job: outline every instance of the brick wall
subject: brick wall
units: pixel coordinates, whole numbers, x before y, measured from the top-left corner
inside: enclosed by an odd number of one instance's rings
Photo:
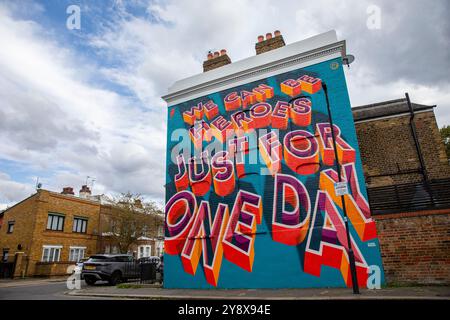
[[[388,284],[450,284],[450,210],[433,211],[376,216],[378,235],[381,245],[381,249],[386,280]]]
[[[409,116],[395,117],[355,123],[367,186],[372,187],[422,181],[422,175],[418,171],[420,165],[409,123]],[[439,131],[433,111],[416,113],[415,120],[417,133],[429,178],[434,179],[450,177],[450,168],[440,136]],[[400,170],[403,174],[397,174]]]
[[[70,246],[86,247],[85,257],[96,253],[97,239],[99,226],[100,204],[95,202],[43,190],[39,190],[36,194],[28,198],[9,209],[4,214],[4,222],[15,221],[13,233],[8,234],[5,227],[0,229],[0,252],[7,247],[12,260],[16,252],[24,252],[27,263],[26,275],[44,274],[49,270],[57,270],[57,274],[61,274],[65,265],[75,264],[68,263]],[[43,245],[57,245],[62,246],[60,259],[60,263],[50,267],[38,266],[42,258]],[[49,211],[65,215],[64,231],[57,231],[47,230],[47,220]],[[76,233],[72,231],[75,216],[80,216],[88,219],[86,233]]]
[[[0,255],[3,250],[8,249],[9,251],[9,260],[14,261],[15,252],[19,251],[30,252],[32,245],[32,237],[35,220],[35,201],[39,194],[35,194],[19,203],[5,212],[4,213],[4,225],[0,230]],[[7,226],[9,221],[14,221],[14,229],[12,233],[8,233]],[[20,244],[21,249],[17,249]]]

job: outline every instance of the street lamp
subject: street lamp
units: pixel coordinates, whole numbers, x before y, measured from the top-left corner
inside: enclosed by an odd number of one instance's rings
[[[344,220],[346,232],[348,248],[347,252],[349,257],[350,267],[352,280],[353,292],[355,294],[360,294],[359,290],[356,270],[356,266],[354,253],[352,247],[349,228],[348,219],[346,208],[345,199],[344,195],[340,195],[341,199],[344,216]],[[327,108],[333,144],[334,152],[336,163],[336,167],[338,175],[338,181],[342,183],[341,169],[341,165],[339,162],[336,143],[334,128],[332,117],[327,88],[326,84],[322,80],[322,87],[325,95]],[[289,105],[295,100],[302,98],[307,98],[311,100],[311,97],[306,95],[299,95],[289,100]]]

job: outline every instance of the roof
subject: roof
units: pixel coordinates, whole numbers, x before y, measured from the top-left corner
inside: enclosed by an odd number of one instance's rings
[[[177,81],[169,87],[167,94],[162,97],[170,106],[212,93],[268,77],[277,74],[301,68],[337,57],[341,57],[346,55],[346,46],[345,41],[338,41],[336,31],[332,30],[327,32],[257,55],[255,55],[233,63]]]
[[[371,104],[359,106],[352,108],[352,111],[355,122],[372,119],[374,119],[391,116],[402,115],[409,114],[409,109],[407,104],[407,100],[405,98],[403,99],[389,100],[387,101]],[[437,105],[427,105],[412,103],[412,107],[415,112],[428,110],[432,110]]]

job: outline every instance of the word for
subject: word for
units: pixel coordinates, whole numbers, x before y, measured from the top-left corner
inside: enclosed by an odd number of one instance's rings
[[[281,143],[277,133],[273,131],[263,135],[258,140],[258,148],[262,159],[271,175],[281,172],[282,168],[281,163],[283,159],[288,167],[294,172],[303,175],[308,175],[317,173],[322,163],[329,166],[334,164],[335,156],[330,123],[317,123],[315,135],[305,130],[294,130],[287,133]],[[218,151],[210,158],[207,150],[202,152],[199,159],[193,156],[186,160],[183,154],[176,156],[178,171],[174,178],[177,191],[185,190],[190,186],[195,196],[203,196],[210,190],[212,184],[216,195],[225,196],[233,192],[236,186],[236,179],[245,176],[245,155],[248,151],[248,136],[244,136],[228,140],[228,151]],[[338,126],[334,125],[338,158],[341,163],[355,162],[355,151],[342,137]]]

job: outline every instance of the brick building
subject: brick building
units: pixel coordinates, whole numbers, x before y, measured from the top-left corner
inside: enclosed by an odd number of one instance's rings
[[[376,221],[387,282],[391,284],[450,284],[450,168],[433,111],[436,106],[431,106],[413,103],[414,118],[409,110],[406,98],[352,108],[372,213]]]
[[[356,107],[352,109],[354,117],[366,182],[368,188],[401,184],[412,182],[418,182],[423,180],[423,174],[427,175],[428,179],[450,178],[450,167],[440,135],[433,109],[437,106],[431,106],[412,103],[415,117],[411,121],[411,115],[408,108],[406,98]],[[425,172],[422,172],[419,156],[411,129],[411,122],[413,120],[416,127],[419,148],[423,156]]]
[[[145,232],[139,237],[135,243],[131,244],[129,251],[131,253],[137,258],[162,255],[164,251],[164,235],[163,231],[164,227],[164,217],[162,213],[159,215],[154,215],[152,221]],[[101,235],[98,242],[97,251],[105,253],[119,253],[119,247],[115,240],[111,235],[114,231],[114,219],[111,205],[107,204],[103,204],[101,207],[100,222],[99,228]]]
[[[5,210],[1,210],[0,213],[0,229],[1,229],[3,221],[4,211]]]
[[[386,283],[450,283],[450,169],[440,137],[432,106],[410,103],[406,98],[352,108],[348,118],[346,101],[336,102],[347,94],[334,76],[341,72],[347,58],[345,50],[329,59],[323,55],[331,53],[339,45],[331,39],[327,42],[324,34],[286,46],[280,32],[276,31],[274,35],[259,36],[255,46],[256,56],[232,63],[225,50],[209,54],[203,64],[204,73],[174,82],[164,97],[168,104],[168,137],[174,129],[184,128],[193,134],[193,148],[204,150],[213,139],[226,144],[226,134],[216,134],[228,128],[242,128],[244,137],[252,127],[261,128],[262,124],[247,115],[257,114],[262,107],[258,102],[277,108],[289,100],[312,98],[313,121],[298,122],[295,116],[295,103],[289,104],[291,115],[279,114],[264,122],[268,129],[281,129],[272,138],[278,147],[286,142],[283,130],[308,129],[330,119],[322,104],[320,84],[315,89],[300,80],[306,75],[328,83],[327,88],[335,91],[330,97],[333,120],[349,144],[338,147],[338,157],[355,142],[359,145],[354,162],[357,168],[360,156],[362,169],[354,174],[359,179],[348,184],[361,203],[365,203],[366,191],[370,207],[359,207],[361,212],[367,209],[368,215],[362,219],[368,229],[376,226],[366,238],[362,236],[360,248],[375,247],[374,235],[378,234]],[[231,183],[228,189],[209,188],[208,180],[199,181],[186,174],[183,164],[193,159],[181,157],[175,160],[169,157],[176,146],[168,140],[167,148],[166,205],[167,222],[166,247],[174,239],[174,244],[166,258],[166,287],[204,287],[221,285],[226,288],[254,287],[331,286],[337,285],[329,281],[320,282],[308,276],[312,269],[317,270],[316,276],[329,271],[321,265],[321,254],[314,262],[307,259],[316,253],[306,250],[304,256],[292,258],[291,252],[272,245],[272,241],[294,246],[303,240],[294,239],[290,242],[277,233],[284,225],[276,219],[284,213],[272,199],[283,198],[283,192],[277,195],[271,179],[263,178],[244,161],[240,162],[244,169],[235,171],[236,184]],[[246,252],[235,250],[226,238],[217,247],[218,264],[211,266],[202,261],[207,284],[195,271],[200,254],[191,254],[193,245],[180,246],[175,240],[183,238],[180,234],[189,228],[189,215],[194,216],[196,196],[203,202],[211,200],[211,209],[220,202],[222,207],[239,208],[239,203],[232,203],[240,194],[234,194],[234,186],[263,199],[263,205],[257,208],[271,218],[258,225],[246,226],[251,249]],[[284,177],[303,179],[300,167],[289,166],[290,154],[284,149],[284,154],[278,155]],[[227,264],[222,284],[218,283],[222,257],[248,273],[241,273]],[[248,217],[240,222],[239,217],[227,226],[226,236],[234,240],[233,223],[244,224],[252,220]],[[311,169],[306,188],[311,197],[316,188]],[[181,213],[187,229],[177,228],[171,216],[178,217]],[[283,272],[285,282],[265,276],[279,271]],[[378,265],[375,253],[369,253],[370,265]],[[203,234],[198,235],[188,229],[190,238],[209,238]],[[252,93],[267,89],[266,96],[253,97]],[[180,198],[190,205],[171,210],[181,203]],[[315,227],[308,233],[320,238]],[[297,255],[303,255],[304,247],[297,247]],[[257,248],[258,241],[264,241],[264,249]],[[355,188],[359,180],[363,196]],[[342,155],[341,163],[353,162]],[[204,134],[211,126],[213,135]],[[270,173],[277,176],[279,166]],[[275,260],[277,271],[270,270]],[[326,170],[332,161],[320,167]],[[300,226],[297,219],[291,225]],[[238,153],[235,146],[230,153]],[[246,175],[247,168],[253,177]],[[207,143],[200,138],[204,135]],[[320,191],[328,191],[321,186]],[[327,156],[321,153],[322,160]]]
[[[2,214],[4,224],[0,229],[0,244],[1,262],[7,262],[11,265],[15,264],[14,276],[44,276],[65,275],[76,262],[93,254],[116,252],[112,245],[107,248],[108,237],[101,232],[109,219],[108,210],[112,207],[103,196],[92,196],[90,189],[86,186],[82,186],[78,197],[74,195],[73,188],[68,187],[63,189],[62,194],[42,189],[38,189],[36,193],[7,209]],[[163,248],[163,238],[152,232],[147,238],[140,238],[129,252],[138,257],[162,254]],[[7,271],[9,277],[12,271]],[[162,235],[162,229],[158,233]]]
[[[0,250],[2,250],[2,261],[12,261],[16,259],[16,275],[36,276],[66,274],[67,268],[83,257],[96,253],[100,208],[99,202],[74,196],[72,189],[65,189],[62,194],[45,190],[39,190],[34,194],[4,211],[5,226],[0,229]]]

